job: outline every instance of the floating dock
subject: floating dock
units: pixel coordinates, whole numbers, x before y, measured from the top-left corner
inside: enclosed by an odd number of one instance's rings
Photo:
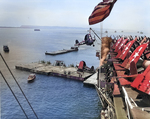
[[[69,49],[65,49],[52,52],[45,52],[45,55],[55,55],[67,53],[75,51],[78,51],[78,47],[72,47]]]
[[[76,80],[83,81],[88,78],[92,75],[93,75],[93,73],[85,72],[81,72],[77,71],[77,68],[75,67],[71,67],[57,66],[53,66],[49,64],[37,63],[30,63],[32,64],[18,65],[15,66],[16,68],[17,69],[30,72],[41,74],[46,75],[55,76],[67,78]]]
[[[97,72],[91,76],[83,82],[83,83],[87,85],[91,85],[95,86],[97,83],[97,77],[98,73]]]
[[[84,81],[83,83],[86,85],[96,86],[98,83],[98,72],[95,73]],[[105,77],[104,73],[100,73],[99,76],[100,74],[101,80],[105,78]]]

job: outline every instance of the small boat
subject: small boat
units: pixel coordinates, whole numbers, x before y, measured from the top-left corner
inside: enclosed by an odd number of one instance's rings
[[[27,82],[29,82],[33,81],[36,77],[36,75],[34,74],[30,74],[27,80],[29,81]]]
[[[3,49],[5,52],[9,52],[9,48],[6,44],[5,46],[4,44]]]
[[[40,29],[34,29],[34,31],[40,31]]]

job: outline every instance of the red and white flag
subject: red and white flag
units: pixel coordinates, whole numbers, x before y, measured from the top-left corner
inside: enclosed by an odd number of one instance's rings
[[[89,25],[92,25],[98,23],[102,21],[107,17],[108,17],[112,9],[114,4],[117,0],[103,0],[103,2],[100,2],[94,9],[92,13],[89,18]]]

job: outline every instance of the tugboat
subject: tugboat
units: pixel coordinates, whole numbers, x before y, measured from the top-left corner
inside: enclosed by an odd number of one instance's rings
[[[9,47],[6,45],[4,45],[3,48],[4,52],[9,52]]]

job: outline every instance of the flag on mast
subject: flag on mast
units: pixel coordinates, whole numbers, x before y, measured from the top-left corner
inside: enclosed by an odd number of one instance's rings
[[[98,23],[102,21],[107,17],[108,17],[113,7],[113,6],[117,0],[103,0],[103,2],[100,2],[94,9],[92,13],[89,18],[89,25],[92,25]]]

